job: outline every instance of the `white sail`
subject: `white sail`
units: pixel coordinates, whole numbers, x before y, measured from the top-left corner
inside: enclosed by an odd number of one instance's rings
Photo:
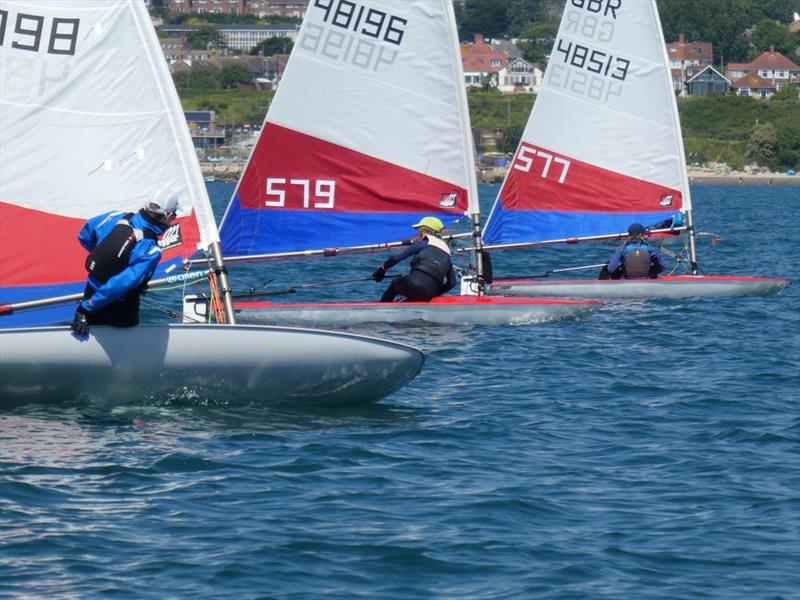
[[[668,60],[655,0],[568,0],[543,82],[514,159],[487,226],[485,241],[491,244],[540,241],[604,235],[624,231],[632,221],[652,225],[691,207],[682,139]]]
[[[449,225],[465,214],[479,215],[474,153],[457,29],[451,0],[359,0],[343,2],[311,1],[284,75],[264,121],[261,134],[233,196],[221,226],[222,247],[227,260],[319,255],[388,247],[414,235],[412,224],[433,214]],[[342,325],[367,322],[504,323],[537,322],[581,314],[596,308],[596,304],[510,301],[451,295],[428,302],[405,302],[388,305],[376,302],[275,305],[265,302],[242,302],[235,305],[241,322]]]
[[[478,209],[473,154],[457,35],[451,0],[359,0],[351,2],[325,2],[312,0],[276,95],[270,105],[259,140],[238,185],[220,229],[225,257],[377,244],[401,240],[413,233],[410,226],[425,215],[435,215],[448,224]]]
[[[176,193],[180,202],[179,220],[167,235],[173,249],[164,251],[164,268],[219,240],[205,185],[177,95],[144,2],[137,0],[0,0],[0,278],[3,303],[77,291],[85,277],[85,252],[76,241],[77,232],[87,218],[110,210],[135,211],[163,187]]]
[[[523,247],[570,241],[618,238],[634,221],[666,234],[679,228],[689,230],[687,265],[690,275],[624,280],[569,279],[561,281],[519,278],[495,279],[490,294],[583,298],[677,298],[682,297],[755,295],[776,292],[790,283],[785,279],[702,275],[698,273],[689,187],[680,124],[667,53],[655,0],[567,0],[541,92],[535,103],[512,164],[494,206],[483,240],[494,247]]]
[[[74,302],[40,308],[37,301],[83,289],[85,252],[76,239],[85,219],[108,210],[137,211],[152,194],[164,188],[176,193],[181,201],[180,220],[160,238],[167,270],[208,244],[217,261],[218,239],[209,200],[176,93],[142,0],[0,0],[0,303],[0,359],[5,377],[0,388],[0,405],[66,401],[81,397],[113,402],[137,398],[174,397],[174,391],[191,390],[189,396],[224,401],[361,401],[382,398],[415,377],[425,360],[419,350],[386,341],[337,333],[229,325],[143,325],[135,328],[93,327],[87,340],[74,339],[68,327],[22,327],[28,324],[64,321],[75,309]],[[219,285],[228,288],[222,273]]]

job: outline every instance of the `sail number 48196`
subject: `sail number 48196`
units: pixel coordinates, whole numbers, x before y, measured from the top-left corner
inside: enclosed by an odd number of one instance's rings
[[[335,198],[335,181],[331,180],[288,179],[282,178],[266,178],[266,196],[265,207],[286,207],[287,197],[288,196],[291,207],[300,207],[299,195],[302,194],[302,208],[334,208]]]

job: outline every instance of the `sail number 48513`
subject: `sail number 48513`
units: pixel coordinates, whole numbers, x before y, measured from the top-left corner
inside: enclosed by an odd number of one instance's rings
[[[571,162],[568,160],[554,155],[544,150],[535,148],[528,146],[521,145],[518,151],[513,164],[513,168],[527,173],[532,171],[540,173],[541,178],[553,178],[558,177],[558,183],[563,184],[566,178]],[[550,172],[552,163],[560,166],[560,173],[554,170],[552,174]],[[541,160],[534,160],[537,156]]]
[[[288,179],[282,178],[266,178],[266,196],[265,207],[287,207],[287,196],[290,206],[300,208],[301,202],[298,196],[302,195],[302,208],[334,208],[335,198],[335,181],[331,180]]]

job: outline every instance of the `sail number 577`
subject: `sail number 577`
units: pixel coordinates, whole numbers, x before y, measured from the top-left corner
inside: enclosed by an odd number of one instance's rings
[[[571,162],[569,160],[556,156],[542,149],[537,149],[524,145],[519,148],[512,168],[525,172],[538,172],[542,178],[558,178],[558,183],[563,184],[566,178]],[[557,165],[553,169],[551,174],[551,169],[552,165]]]
[[[287,196],[291,207],[300,204],[299,196],[302,196],[302,208],[333,208],[335,200],[335,181],[331,180],[288,179],[282,178],[266,178],[266,198],[265,205],[269,207],[287,207]]]

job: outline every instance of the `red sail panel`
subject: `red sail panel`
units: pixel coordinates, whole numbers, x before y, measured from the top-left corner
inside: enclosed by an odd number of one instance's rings
[[[467,207],[467,193],[464,188],[337,145],[272,123],[267,123],[262,131],[254,153],[239,186],[238,195],[243,209],[291,210],[314,209],[335,212],[416,213],[440,213],[463,214]]]
[[[608,170],[541,148],[523,142],[519,147],[501,195],[504,210],[532,210],[565,212],[632,213],[646,213],[679,211],[682,207],[682,195],[680,191]]]

